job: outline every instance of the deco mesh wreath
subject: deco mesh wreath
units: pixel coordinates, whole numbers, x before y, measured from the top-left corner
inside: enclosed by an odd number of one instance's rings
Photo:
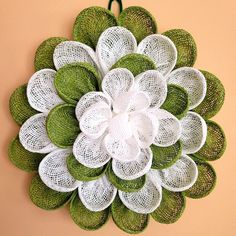
[[[130,7],[123,10],[117,20],[110,11],[100,7],[91,7],[82,11],[76,19],[73,30],[74,41],[59,37],[49,38],[40,45],[35,54],[35,72],[27,84],[16,89],[10,99],[10,110],[14,119],[21,127],[18,135],[10,144],[9,155],[12,162],[22,170],[39,172],[32,179],[29,192],[32,202],[39,207],[48,210],[55,209],[70,203],[70,214],[75,223],[85,230],[94,230],[100,228],[109,219],[110,211],[116,226],[129,233],[139,233],[147,226],[150,214],[157,222],[168,224],[177,221],[185,209],[185,197],[201,198],[209,194],[214,187],[216,180],[215,171],[207,161],[212,161],[221,157],[226,145],[225,136],[219,125],[209,119],[219,111],[224,101],[224,88],[218,78],[211,73],[193,68],[197,52],[194,40],[189,33],[181,29],[173,29],[158,35],[155,19],[149,12],[140,7]]]

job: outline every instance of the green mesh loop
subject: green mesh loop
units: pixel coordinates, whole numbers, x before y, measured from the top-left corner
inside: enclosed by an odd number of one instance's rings
[[[108,28],[117,25],[117,21],[113,13],[110,11],[104,8],[100,7],[89,7],[80,12],[75,21],[73,29],[73,34],[74,40],[84,43],[95,49],[99,38],[102,32],[106,30]]]
[[[182,145],[180,141],[177,141],[176,143],[168,147],[159,147],[155,145],[151,145],[151,148],[153,155],[152,167],[150,168],[157,169],[163,169],[167,168],[171,166],[178,160],[181,155],[182,151]]]
[[[223,154],[226,148],[226,140],[224,132],[220,126],[215,122],[211,121],[206,121],[207,127],[207,136],[206,141],[202,148],[196,153],[193,155],[200,159],[207,161],[213,161],[219,159]]]
[[[172,192],[167,190],[163,188],[162,191],[162,200],[160,205],[155,211],[150,214],[153,218],[153,219],[160,223],[166,224],[170,224],[176,222],[181,216],[185,208],[185,203],[186,203],[184,195],[180,192]]]
[[[188,95],[185,89],[177,85],[171,84],[169,85],[168,86],[168,90],[167,97],[165,101],[162,105],[161,108],[167,110],[179,119],[183,118],[186,114],[188,110],[189,106],[189,102]]]
[[[206,71],[201,70],[206,79],[207,86],[207,90],[206,95],[204,99],[199,106],[194,109],[194,111],[200,114],[203,118],[208,119],[212,117],[218,113],[222,106],[224,102],[225,94],[225,90],[223,85],[219,79],[214,75]]]
[[[156,68],[156,67],[153,61],[148,57],[147,56],[135,53],[131,53],[123,57],[116,62],[112,67],[112,69],[117,68],[125,68],[131,71],[133,74],[135,76],[139,74],[148,70],[155,70]]]
[[[42,42],[36,51],[34,63],[36,72],[37,71],[46,68],[48,68],[55,69],[53,59],[53,55],[55,47],[62,42],[67,41],[68,39],[61,37],[51,37]]]
[[[132,32],[136,39],[138,43],[143,39],[149,35],[154,34],[157,32],[157,27],[155,19],[151,14],[150,12],[143,8],[138,6],[132,6],[123,10],[120,15],[118,21],[119,25],[120,25],[126,28]]]
[[[118,227],[122,230],[130,234],[135,234],[140,233],[147,227],[149,220],[149,215],[145,214],[139,214],[129,209],[122,203],[120,199],[117,195],[113,202],[111,206],[111,211],[113,220]]]
[[[118,189],[125,192],[133,192],[137,191],[143,187],[145,183],[146,179],[146,176],[144,175],[140,177],[133,180],[124,180],[116,176],[112,169],[112,166],[110,162],[107,170],[107,174],[108,178],[113,185]]]
[[[73,154],[70,154],[67,158],[67,166],[70,173],[74,178],[80,181],[89,181],[97,179],[103,175],[106,169],[106,166],[101,167],[97,168],[89,168],[83,165],[76,160]]]
[[[52,109],[48,115],[46,123],[47,132],[50,139],[53,143],[59,147],[64,148],[66,148],[72,146],[80,131],[78,122],[75,115],[75,108],[73,105],[67,104],[61,104],[63,105],[59,105]]]
[[[38,167],[41,161],[44,157],[45,155],[37,153],[32,153],[25,149],[20,142],[19,137],[18,135],[17,137],[13,139],[9,146],[8,153],[10,159],[13,164],[20,169],[28,172],[35,171],[39,170],[38,169]]]
[[[64,193],[55,191],[51,189],[44,184],[40,178],[40,177],[37,173],[32,179],[31,186],[30,184],[29,194],[32,201],[35,205],[45,210],[52,210],[57,209],[64,206],[71,200],[71,196],[73,192],[68,192]]]
[[[209,195],[214,188],[215,186],[217,177],[215,172],[212,166],[208,163],[192,157],[197,165],[198,169],[198,176],[197,180],[193,186],[189,189],[184,192],[185,194],[185,196],[196,199],[205,197],[205,196]]]
[[[64,100],[69,103],[76,105],[79,99],[85,94],[91,91],[95,91],[98,90],[98,84],[99,76],[93,66],[87,63],[74,63],[66,65],[58,70],[56,74],[54,83],[58,93],[62,98]]]
[[[70,204],[70,213],[71,217],[76,224],[81,228],[87,230],[96,230],[100,228],[107,222],[109,215],[109,208],[106,209],[102,211],[94,212],[87,209],[82,203],[77,193],[74,193]]]
[[[29,104],[26,93],[27,87],[27,85],[26,84],[17,88],[12,94],[9,101],[9,106],[10,112],[13,118],[17,124],[21,125],[29,118],[34,115],[38,113],[37,111],[32,108]]]
[[[196,60],[197,56],[197,48],[194,39],[191,34],[186,31],[182,29],[173,29],[163,33],[163,34],[171,39],[175,45],[177,50],[177,55],[178,55],[176,64],[175,68],[183,67],[185,66],[192,67],[194,64]]]

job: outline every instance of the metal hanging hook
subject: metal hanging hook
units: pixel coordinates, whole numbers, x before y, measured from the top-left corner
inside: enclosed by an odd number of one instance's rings
[[[121,13],[123,9],[122,0],[109,0],[108,7],[109,10],[111,10],[111,8],[113,1],[117,1],[119,5],[119,12]]]

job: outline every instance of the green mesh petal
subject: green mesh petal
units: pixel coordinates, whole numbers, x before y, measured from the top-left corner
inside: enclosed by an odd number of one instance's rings
[[[41,43],[36,52],[35,57],[34,66],[35,64],[35,70],[37,71],[42,69],[47,68],[55,69],[53,61],[53,55],[55,47],[62,42],[63,42],[69,39],[58,37],[51,37]]]
[[[150,168],[157,169],[162,169],[167,168],[171,166],[178,160],[181,155],[182,151],[182,145],[180,141],[177,141],[176,143],[168,147],[159,147],[155,145],[151,145],[151,148],[153,155],[152,167]]]
[[[64,193],[55,191],[49,188],[43,183],[38,174],[32,178],[31,186],[30,184],[29,194],[32,201],[35,205],[43,209],[48,210],[53,210],[61,207],[65,205],[69,202],[71,198],[72,192],[68,192]]]
[[[32,153],[25,149],[20,142],[19,137],[18,135],[17,137],[13,139],[9,146],[8,152],[9,156],[10,159],[13,164],[20,169],[21,169],[28,172],[33,171],[37,171],[38,169],[38,167],[41,161],[45,155],[37,153]]]
[[[202,148],[196,153],[193,155],[200,159],[207,161],[211,161],[219,159],[223,154],[226,148],[226,140],[225,135],[221,127],[216,123],[212,121],[206,121],[207,127],[207,136],[206,141]]]
[[[17,88],[12,94],[9,101],[9,107],[11,114],[13,118],[16,122],[17,124],[21,125],[29,118],[34,115],[38,113],[37,111],[32,108],[29,104],[26,93],[27,86],[26,84]]]
[[[82,203],[78,196],[78,194],[73,194],[73,196],[72,200],[70,204],[70,213],[71,217],[76,224],[83,229],[88,230],[96,230],[100,228],[107,222],[109,215],[109,208],[106,209],[102,211],[96,212],[91,211],[86,208]]]
[[[118,60],[112,67],[112,69],[117,68],[125,68],[131,71],[133,74],[135,76],[139,74],[148,70],[155,70],[156,68],[156,67],[153,61],[148,57],[144,55],[133,53],[125,56]]]
[[[99,38],[102,32],[108,28],[117,25],[117,21],[113,13],[110,11],[104,8],[100,7],[90,7],[88,8],[83,10],[77,17],[74,24],[73,30],[73,34],[74,40],[79,41],[88,45],[94,49],[95,49]]]
[[[177,85],[171,84],[169,85],[168,86],[168,90],[167,97],[165,101],[162,105],[161,108],[167,110],[179,119],[183,118],[186,114],[188,110],[189,106],[189,102],[188,95],[185,89]]]
[[[209,163],[193,158],[198,168],[198,176],[197,180],[193,186],[189,189],[184,192],[187,197],[198,199],[196,198],[202,198],[208,195],[214,189],[216,182],[216,174],[213,168]]]
[[[214,75],[206,71],[201,71],[206,79],[207,86],[207,90],[206,95],[204,99],[199,106],[194,109],[194,111],[200,114],[203,118],[208,119],[216,115],[221,108],[224,102],[225,94],[225,90],[223,85],[219,79]]]
[[[52,109],[48,115],[46,123],[47,132],[50,139],[53,143],[59,147],[64,148],[66,148],[72,146],[80,131],[78,122],[75,115],[75,108],[73,105],[67,104],[61,104],[63,105],[59,105]]]
[[[140,233],[147,227],[149,220],[149,215],[145,214],[139,214],[128,209],[121,201],[117,195],[111,206],[111,211],[113,220],[118,227],[122,230],[130,234],[135,234]]]
[[[166,224],[170,224],[176,222],[181,216],[185,208],[185,199],[184,195],[180,192],[172,192],[167,190],[163,188],[162,191],[162,200],[160,205],[155,211],[151,213],[151,215],[154,219],[160,223]]]
[[[67,166],[70,173],[74,178],[80,181],[89,181],[97,179],[103,175],[106,169],[106,166],[101,167],[97,168],[89,168],[83,165],[76,160],[73,154],[72,154],[68,156],[67,161]]]
[[[110,162],[107,170],[107,174],[108,178],[113,185],[118,189],[125,192],[133,192],[137,191],[143,187],[145,183],[146,179],[145,175],[142,176],[136,179],[132,180],[124,180],[116,176],[112,169],[112,166]]]
[[[126,28],[132,32],[136,39],[138,43],[147,36],[153,34],[157,33],[157,27],[155,19],[151,14],[150,12],[143,8],[138,6],[132,6],[123,10],[120,15],[118,21],[119,25],[120,25]]]
[[[175,45],[177,49],[177,53],[178,57],[177,58],[177,62],[175,68],[177,68],[187,66],[192,67],[194,64],[196,60],[197,56],[197,49],[196,44],[191,34],[186,31],[182,29],[173,29],[168,31],[167,31],[164,33],[163,34],[171,39]]]
[[[54,83],[59,95],[67,102],[69,103],[76,104],[81,97],[85,94],[91,91],[95,91],[98,90],[98,84],[99,76],[93,66],[87,63],[73,63],[65,66],[61,68],[57,71]]]

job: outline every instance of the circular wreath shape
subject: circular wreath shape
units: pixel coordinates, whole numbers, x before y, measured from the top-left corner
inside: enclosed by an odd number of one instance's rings
[[[62,37],[51,37],[40,44],[35,55],[35,72],[26,84],[16,89],[10,97],[9,107],[13,118],[21,127],[18,135],[14,138],[9,147],[9,158],[16,167],[28,172],[37,172],[30,184],[30,198],[35,205],[43,209],[52,210],[69,204],[70,216],[79,227],[86,230],[96,230],[103,226],[109,218],[110,212],[116,225],[122,230],[130,234],[142,232],[148,225],[150,216],[159,223],[168,224],[176,222],[184,212],[187,198],[201,198],[207,196],[214,188],[216,181],[216,174],[213,167],[208,162],[219,159],[223,154],[226,147],[225,135],[221,127],[215,122],[209,119],[218,113],[224,102],[224,87],[218,78],[210,72],[193,68],[197,55],[197,46],[191,34],[183,29],[172,29],[162,33],[157,33],[157,24],[152,14],[142,7],[135,6],[124,9],[117,20],[111,11],[101,7],[90,7],[82,11],[75,20],[73,31],[73,40]]]

